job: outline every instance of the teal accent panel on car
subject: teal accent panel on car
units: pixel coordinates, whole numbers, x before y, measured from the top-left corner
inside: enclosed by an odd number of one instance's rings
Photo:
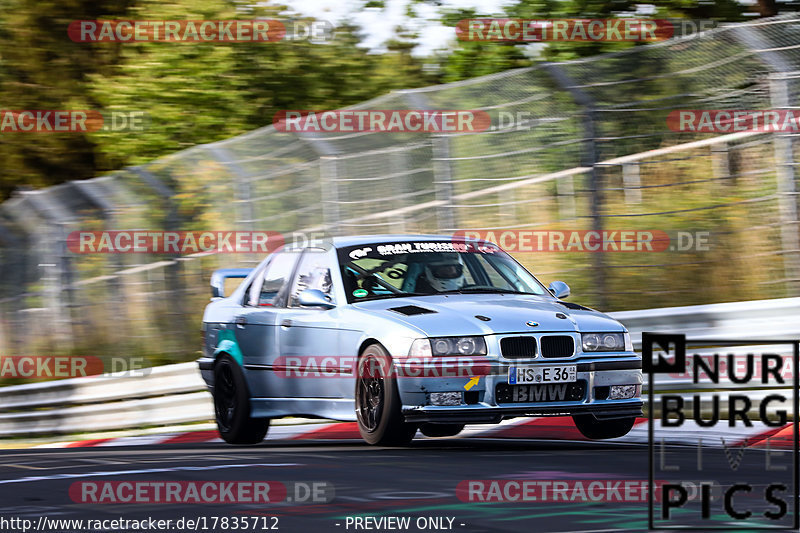
[[[243,356],[237,342],[233,331],[227,330],[221,330],[218,334],[218,341],[217,346],[214,352],[215,357],[223,352],[229,354],[239,365],[243,365]]]

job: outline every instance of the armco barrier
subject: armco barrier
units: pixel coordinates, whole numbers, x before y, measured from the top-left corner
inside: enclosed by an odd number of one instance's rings
[[[21,409],[32,409],[93,404],[180,394],[206,390],[196,363],[190,362],[145,369],[136,375],[116,375],[66,379],[57,381],[41,382],[0,388],[0,413]]]
[[[213,418],[213,405],[195,363],[191,362],[153,368],[139,376],[89,377],[11,386],[0,389],[0,435],[11,436],[60,434],[206,421]],[[800,298],[779,299],[618,312],[610,314],[625,324],[631,332],[635,344],[639,346],[642,331],[685,333],[689,339],[713,339],[734,338],[747,340],[800,338]],[[664,383],[659,389],[685,390],[688,380],[676,378]],[[754,400],[764,394],[760,391],[753,391]]]
[[[786,298],[680,307],[660,308],[643,310],[618,312],[609,314],[624,324],[630,332],[635,345],[641,345],[641,332],[675,332],[684,333],[689,339],[742,339],[747,340],[774,339],[800,339],[800,298]]]
[[[190,362],[146,369],[140,376],[99,376],[11,386],[0,389],[0,434],[7,436],[59,434],[175,424],[213,419],[213,408],[210,394],[206,390],[196,363]]]

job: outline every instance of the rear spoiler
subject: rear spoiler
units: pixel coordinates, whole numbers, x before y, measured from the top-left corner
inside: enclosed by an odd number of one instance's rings
[[[212,294],[212,299],[225,297],[225,280],[232,278],[246,278],[252,270],[251,268],[227,268],[214,271],[210,279],[210,282]]]

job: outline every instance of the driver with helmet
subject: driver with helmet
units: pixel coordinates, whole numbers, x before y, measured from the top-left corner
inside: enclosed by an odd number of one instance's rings
[[[437,253],[434,258],[424,264],[424,270],[417,280],[415,292],[428,293],[457,290],[463,287],[465,283],[464,269],[464,265],[458,253]]]

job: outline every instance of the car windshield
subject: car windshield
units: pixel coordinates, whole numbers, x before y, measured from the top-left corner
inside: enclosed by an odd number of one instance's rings
[[[419,242],[385,242],[341,248],[337,251],[347,296],[349,303],[374,299],[449,293],[505,293],[542,295],[548,293],[544,286],[512,258],[498,247],[490,243],[417,241]]]

